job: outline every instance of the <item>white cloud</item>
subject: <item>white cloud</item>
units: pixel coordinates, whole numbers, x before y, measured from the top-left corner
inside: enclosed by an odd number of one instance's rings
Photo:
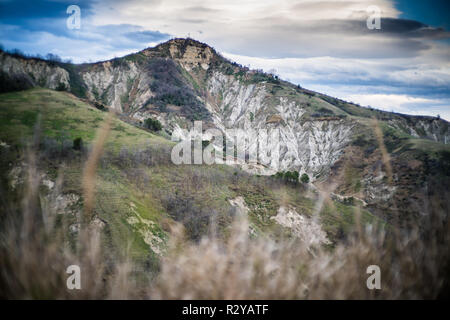
[[[387,94],[351,94],[345,97],[346,100],[355,102],[365,106],[369,106],[388,111],[393,111],[402,113],[419,115],[419,114],[435,116],[440,113],[443,118],[450,119],[450,106],[449,101],[434,99],[430,99],[405,95]]]

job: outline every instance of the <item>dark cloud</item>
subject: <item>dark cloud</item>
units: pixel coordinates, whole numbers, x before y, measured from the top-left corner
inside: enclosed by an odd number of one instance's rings
[[[381,18],[381,30],[368,30],[371,31],[375,31],[374,34],[380,33],[386,36],[399,37],[406,38],[439,39],[443,39],[450,38],[450,32],[449,32],[442,28],[435,28],[422,23],[418,21],[403,19],[385,18]],[[360,28],[366,32],[368,32],[365,23],[359,23],[361,24]]]
[[[335,19],[326,19],[314,21],[290,21],[283,17],[275,17],[267,17],[252,21],[252,25],[260,25],[264,26],[265,21],[267,25],[267,29],[275,28],[279,31],[313,34],[341,34],[347,36],[356,36],[360,35],[371,36],[375,36],[379,34],[388,37],[421,38],[450,38],[450,33],[444,29],[431,27],[418,21],[392,18],[381,18],[380,23],[381,29],[368,29],[366,20],[356,19],[351,20]],[[266,21],[270,21],[269,25]]]
[[[381,21],[382,30],[390,33],[405,34],[419,30],[427,27],[426,25],[420,22],[411,20],[402,19],[386,18],[382,18]]]

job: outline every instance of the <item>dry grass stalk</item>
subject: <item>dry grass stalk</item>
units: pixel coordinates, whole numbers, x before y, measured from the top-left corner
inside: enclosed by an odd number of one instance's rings
[[[91,220],[91,216],[94,203],[95,195],[96,172],[99,161],[103,153],[105,143],[107,139],[110,132],[113,115],[112,113],[109,113],[107,117],[99,129],[91,152],[87,160],[85,165],[83,174],[82,183],[84,202],[84,223],[89,223]]]

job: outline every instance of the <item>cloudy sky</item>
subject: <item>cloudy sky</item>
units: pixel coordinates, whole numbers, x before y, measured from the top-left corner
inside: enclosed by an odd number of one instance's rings
[[[207,43],[227,57],[242,64],[267,71],[274,70],[281,77],[304,87],[361,104],[404,113],[435,115],[450,120],[450,1],[446,0],[255,0],[213,0],[209,1],[189,0],[0,0],[0,42],[5,49],[17,48],[28,54],[45,54],[50,52],[75,62],[96,61],[117,57],[146,48],[174,37],[191,37]],[[68,29],[66,22],[69,16],[66,11],[69,5],[78,5],[81,10],[81,29]],[[377,6],[381,11],[381,29],[368,29],[367,20],[372,13],[366,10],[371,6]]]

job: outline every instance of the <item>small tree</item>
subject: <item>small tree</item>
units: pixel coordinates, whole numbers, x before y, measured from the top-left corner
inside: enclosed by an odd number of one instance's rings
[[[202,150],[204,150],[210,143],[210,141],[208,140],[202,140]]]
[[[61,82],[60,82],[56,88],[57,91],[67,91],[67,87],[65,83]]]
[[[144,122],[144,127],[152,131],[160,131],[162,128],[162,124],[158,120],[150,118],[147,118]]]
[[[297,171],[292,171],[292,177],[295,183],[297,183],[299,179],[299,172]]]
[[[81,150],[83,145],[83,141],[81,137],[78,137],[73,140],[73,149],[76,150]]]
[[[285,174],[281,171],[279,172],[278,172],[275,174],[274,175],[276,178],[281,179],[283,178],[283,174]]]
[[[283,173],[284,180],[288,182],[290,182],[297,183],[298,181],[299,175],[298,171],[287,171]]]
[[[98,102],[94,102],[94,106],[99,110],[103,111],[107,111],[107,108],[102,104]]]
[[[46,55],[46,59],[49,61],[56,62],[62,62],[62,60],[57,54],[49,53]]]
[[[300,179],[302,183],[309,183],[310,179],[308,175],[305,173],[303,174],[302,175]]]

